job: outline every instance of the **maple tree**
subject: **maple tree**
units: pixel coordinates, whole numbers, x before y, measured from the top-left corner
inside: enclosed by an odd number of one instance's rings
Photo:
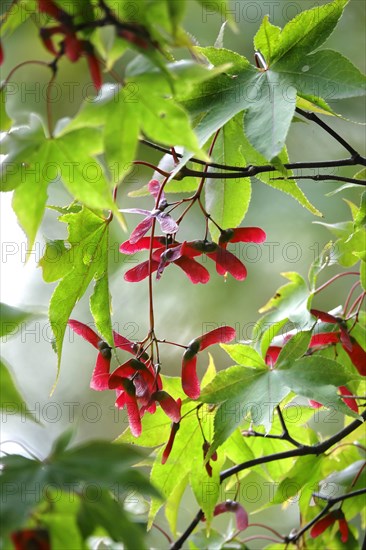
[[[65,239],[49,240],[39,263],[45,283],[57,283],[48,310],[59,373],[66,332],[70,329],[96,348],[96,362],[89,385],[94,391],[115,392],[116,407],[126,411],[129,427],[113,442],[94,441],[74,446],[69,431],[59,437],[45,460],[13,454],[2,456],[2,536],[4,548],[89,548],[93,536],[104,536],[128,549],[147,548],[146,530],[158,529],[169,548],[222,548],[251,548],[250,542],[256,539],[272,543],[262,547],[359,548],[365,524],[366,439],[363,424],[365,418],[366,332],[363,305],[366,292],[365,224],[366,220],[366,158],[332,127],[332,120],[343,119],[326,101],[330,87],[335,100],[365,95],[365,78],[353,63],[335,51],[321,48],[347,8],[348,0],[335,0],[301,12],[279,29],[265,15],[254,38],[253,62],[224,46],[225,25],[236,26],[225,3],[199,2],[204,10],[221,10],[226,20],[214,46],[200,47],[182,27],[186,1],[141,0],[136,18],[129,2],[108,0],[17,0],[4,11],[2,25],[2,56],[6,59],[8,38],[31,17],[36,21],[38,40],[50,58],[24,61],[12,68],[2,84],[2,192],[13,192],[13,208],[32,251],[46,208],[57,212],[68,233]],[[349,201],[352,219],[325,225],[336,237],[318,255],[310,267],[307,280],[296,271],[282,274],[288,280],[261,309],[250,341],[241,341],[234,328],[226,325],[191,336],[190,341],[170,341],[168,328],[156,327],[156,281],[163,285],[168,271],[182,271],[193,285],[210,284],[210,277],[233,278],[241,286],[250,273],[232,245],[239,243],[265,244],[267,235],[261,227],[246,224],[253,178],[290,196],[315,216],[321,215],[295,182],[302,179],[339,182],[337,194],[350,187],[361,191],[357,204]],[[143,260],[124,272],[123,291],[142,281],[147,286],[147,334],[135,341],[114,331],[108,269],[110,224],[118,226],[121,237],[120,252],[125,258],[141,252]],[[240,490],[249,472],[276,487],[268,506],[283,505],[298,497],[298,522],[290,532],[255,522],[253,513]],[[45,118],[32,112],[26,125],[20,122],[8,107],[9,86],[18,69],[36,64],[48,71]],[[61,62],[78,63],[85,57],[96,95],[83,101],[77,113],[56,121],[51,98]],[[292,123],[306,120],[340,145],[349,156],[341,159],[290,162],[286,146]],[[149,201],[150,208],[125,208],[125,180],[135,166],[145,166],[151,175],[132,195]],[[351,281],[344,303],[328,312],[317,309],[317,295],[343,276]],[[328,437],[314,429],[310,423],[319,408],[338,412],[342,418],[342,428]],[[1,406],[5,411],[10,404],[26,408],[5,362],[1,362],[2,391]],[[118,493],[118,487],[131,484],[149,508],[140,525]],[[28,312],[2,304],[2,337],[31,316]],[[48,205],[48,186],[58,180],[74,198],[68,206]],[[198,507],[183,530],[178,524],[182,496],[189,487]],[[205,349],[223,349],[234,366],[217,370],[212,355],[204,373]],[[74,318],[74,306],[89,291],[93,329],[87,321]],[[166,357],[167,346],[181,350],[181,375],[170,377]],[[131,213],[144,216],[126,238],[126,219]],[[318,278],[336,265],[339,270],[319,286]],[[300,410],[300,421],[288,426],[287,413]],[[140,151],[160,153],[160,162],[153,164]],[[352,177],[331,172],[334,167],[355,169]],[[227,519],[225,531],[215,530],[216,515]],[[24,490],[36,483],[41,490],[24,498]],[[200,213],[202,224],[192,224],[193,206]],[[187,316],[185,326],[189,326],[189,302],[178,305]],[[161,526],[157,514],[163,506],[167,528]],[[131,56],[121,72],[118,62],[126,53]],[[252,527],[259,527],[267,533],[246,535]],[[173,51],[184,49],[183,59],[174,60]],[[88,487],[95,492],[95,499],[85,497]],[[39,179],[35,167],[48,168]],[[221,495],[234,492],[234,498],[223,499]],[[69,537],[59,525],[68,525]],[[337,492],[326,492],[330,483]]]

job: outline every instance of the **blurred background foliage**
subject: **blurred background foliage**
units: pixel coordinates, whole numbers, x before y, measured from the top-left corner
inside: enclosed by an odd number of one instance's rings
[[[217,276],[208,264],[212,276],[209,285],[192,285],[184,275],[173,268],[166,271],[162,280],[155,285],[156,328],[159,337],[186,343],[203,332],[225,323],[235,327],[240,340],[248,339],[259,315],[258,310],[284,281],[280,272],[297,271],[305,277],[310,264],[331,236],[326,228],[313,223],[316,219],[292,199],[254,179],[251,204],[243,225],[261,226],[267,233],[267,244],[243,246],[235,251],[248,267],[248,278],[244,283]],[[96,354],[89,344],[67,331],[59,381],[54,393],[50,396],[56,373],[56,358],[50,343],[52,335],[46,315],[21,325],[20,331],[3,341],[2,354],[10,365],[18,387],[41,424],[36,424],[18,415],[5,415],[2,430],[3,441],[21,442],[42,457],[47,454],[56,436],[71,424],[76,428],[75,442],[93,438],[113,439],[127,427],[125,416],[114,408],[114,392],[94,392],[88,388]],[[44,283],[37,262],[41,257],[46,239],[65,238],[66,226],[57,222],[57,212],[47,211],[33,254],[24,266],[26,240],[11,211],[11,198],[9,193],[2,202],[2,272],[1,301],[21,307],[30,307],[46,314],[48,303],[55,285]],[[123,280],[123,272],[137,263],[135,256],[125,260],[118,250],[119,244],[128,238],[116,221],[112,223],[110,243],[110,275],[114,329],[130,339],[144,338],[148,326],[147,281],[130,285]],[[270,14],[272,23],[282,26],[299,12],[325,2],[301,1],[241,1],[230,2],[238,30],[236,34],[228,27],[225,31],[224,46],[253,59],[252,39],[264,15]],[[16,72],[11,79],[8,110],[20,124],[27,122],[29,113],[35,112],[45,117],[45,98],[49,72],[41,67],[29,65]],[[57,94],[52,104],[54,120],[75,115],[84,97],[94,95],[85,60],[74,64],[62,59],[56,83]],[[334,48],[350,58],[360,70],[365,71],[365,37],[364,26],[366,6],[364,0],[351,0],[335,31],[325,44],[325,48]],[[299,122],[292,125],[287,142],[291,161],[346,158],[347,154],[340,145],[314,125]],[[359,193],[351,189],[329,197],[325,195],[339,186],[338,182],[315,182],[308,180],[299,184],[310,200],[324,214],[324,221],[331,223],[349,219],[349,209],[343,198],[359,202]],[[19,62],[31,59],[50,61],[38,37],[37,19],[31,18],[8,39],[2,78]],[[223,21],[219,14],[205,14],[198,3],[189,0],[184,26],[201,46],[213,45]],[[127,193],[145,185],[153,174],[149,170],[136,166],[119,189],[120,208],[152,207],[151,199],[128,198]],[[340,119],[328,118],[328,122],[361,154],[365,151],[365,127]],[[346,297],[349,281],[341,279],[316,298],[316,307],[327,310],[338,306]],[[365,103],[363,98],[333,102],[329,99],[330,107],[350,120],[360,122],[365,121]],[[163,374],[176,375],[180,373],[180,354],[168,347],[164,351]],[[196,238],[204,232],[199,210],[192,208],[189,227],[184,228],[186,238]],[[68,204],[71,198],[61,186],[53,183],[50,187],[49,204]],[[75,308],[72,317],[87,323],[92,320],[86,295]],[[158,164],[160,154],[141,145],[138,157]],[[191,516],[192,502],[189,496],[183,502],[180,524],[185,525]],[[229,365],[227,357],[219,349],[215,354],[217,369]],[[130,57],[126,55],[114,66],[117,72],[122,73]],[[290,528],[293,519],[288,512],[282,529]],[[131,216],[126,220],[130,231],[139,218]],[[13,443],[5,443],[3,447],[7,451],[20,449]],[[272,520],[265,517],[269,525],[276,523],[275,507],[271,511]],[[208,358],[200,358],[200,373],[204,371]],[[335,172],[353,176],[353,167]],[[268,490],[259,496],[263,505],[269,497]],[[185,51],[176,51],[176,57],[187,56]],[[104,81],[114,80],[106,73]],[[249,477],[256,483],[255,473]],[[341,427],[333,424],[332,430]]]

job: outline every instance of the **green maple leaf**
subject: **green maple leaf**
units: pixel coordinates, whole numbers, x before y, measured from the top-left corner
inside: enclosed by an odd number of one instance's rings
[[[244,122],[246,135],[253,146],[268,160],[274,159],[283,149],[289,128],[295,111],[297,95],[325,100],[358,96],[365,94],[365,78],[356,67],[339,53],[327,50],[311,53],[321,45],[334,29],[348,0],[335,0],[330,3],[301,13],[282,29],[271,24],[266,16],[254,40],[255,49],[260,51],[265,60],[265,66],[259,69],[253,66],[244,58],[239,62],[237,55],[227,50],[210,47],[197,49],[215,66],[227,62],[232,62],[236,70],[231,70],[186,97],[186,105],[195,114],[204,113],[203,119],[199,123],[196,129],[200,142],[204,142],[238,112],[245,111]]]
[[[300,334],[300,338],[291,345],[286,352],[286,345],[282,351],[282,359],[277,360],[275,369],[254,368],[243,365],[237,365],[218,373],[212,382],[205,387],[200,396],[200,400],[206,403],[220,403],[215,417],[214,426],[215,430],[214,437],[210,450],[211,453],[224,443],[237,427],[241,425],[248,414],[254,425],[263,425],[268,434],[272,426],[274,409],[292,392],[312,400],[320,402],[327,406],[334,407],[345,414],[353,417],[357,416],[348,406],[343,403],[337,392],[339,386],[344,385],[353,380],[361,380],[360,376],[351,369],[334,361],[321,356],[303,357],[296,359],[303,352],[309,333]]]
[[[100,212],[94,212],[84,207],[78,211],[65,214],[60,217],[60,221],[68,224],[69,235],[66,242],[59,241],[48,243],[43,257],[40,261],[44,279],[48,282],[61,279],[50,300],[49,311],[50,322],[55,338],[55,347],[58,357],[58,369],[60,364],[64,336],[68,320],[75,305],[86,291],[91,281],[95,280],[94,292],[90,300],[91,309],[99,334],[112,346],[113,342],[110,314],[110,298],[108,284],[108,245],[109,223]],[[55,263],[55,249],[57,254]]]

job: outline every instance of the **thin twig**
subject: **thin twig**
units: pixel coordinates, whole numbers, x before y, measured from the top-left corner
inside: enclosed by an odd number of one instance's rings
[[[172,543],[173,541],[169,535],[157,524],[153,522],[152,525],[155,528],[159,531],[165,536],[169,543]]]
[[[312,497],[317,498],[328,501],[332,506],[338,502],[342,502],[347,499],[359,496],[366,494],[366,488],[362,488],[351,492],[350,493],[346,493],[337,497],[329,497],[320,493],[313,493]]]
[[[366,180],[359,179],[340,176],[328,175],[324,174],[323,176],[319,174],[314,176],[309,175],[301,176],[285,177],[281,177],[271,178],[272,181],[282,180],[286,181],[287,180],[303,180],[324,181],[339,181],[348,183],[352,183],[358,185],[362,185],[366,186]]]
[[[360,283],[360,281],[358,280],[352,285],[345,302],[343,309],[344,315],[346,319],[347,317],[347,312],[352,295],[354,291]]]
[[[352,275],[359,276],[361,272],[356,272],[348,271],[346,272],[338,273],[319,287],[313,292],[314,295],[318,293],[326,288],[332,283],[340,278],[345,276],[348,275]]]

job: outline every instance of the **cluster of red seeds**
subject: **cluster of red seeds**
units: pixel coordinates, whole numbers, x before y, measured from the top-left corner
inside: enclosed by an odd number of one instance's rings
[[[38,0],[38,7],[39,11],[47,14],[57,21],[57,25],[50,27],[42,27],[40,30],[40,36],[46,49],[58,59],[64,54],[71,62],[77,62],[83,54],[87,60],[91,77],[97,91],[101,88],[102,82],[101,65],[94,51],[93,45],[87,40],[79,38],[74,22],[74,18],[50,0]],[[55,40],[55,35],[61,35],[61,40]]]
[[[202,240],[178,242],[175,237],[180,225],[165,211],[168,204],[160,184],[156,179],[149,182],[149,191],[156,201],[154,210],[131,209],[123,211],[144,215],[144,220],[139,223],[130,236],[121,246],[120,251],[125,254],[131,254],[143,250],[151,250],[153,256],[125,273],[125,281],[137,282],[157,271],[157,279],[162,276],[165,269],[172,264],[179,266],[193,283],[207,283],[209,279],[209,271],[194,259],[204,254],[215,262],[217,271],[221,276],[229,273],[238,280],[245,279],[247,272],[243,263],[233,254],[226,249],[229,242],[263,242],[267,236],[261,228],[253,227],[222,230],[218,243]],[[173,423],[170,437],[163,454],[162,461],[166,461],[171,451],[181,418],[181,399],[174,400],[163,388],[159,365],[155,365],[141,344],[132,342],[114,332],[114,347],[134,355],[110,373],[112,350],[94,331],[84,324],[70,319],[69,326],[99,350],[96,364],[91,381],[91,387],[96,390],[114,389],[116,393],[116,406],[120,408],[126,407],[131,431],[137,437],[141,432],[141,419],[146,412],[154,413],[158,402]],[[188,344],[182,358],[182,387],[186,395],[194,400],[200,396],[200,383],[197,374],[197,357],[199,352],[212,345],[230,342],[235,338],[235,329],[224,326],[197,337]],[[150,237],[145,236],[157,220],[164,234],[156,237],[153,233]],[[204,456],[208,453],[207,442],[204,442],[203,449]],[[210,476],[212,469],[208,461],[206,468]],[[212,461],[217,457],[213,454]]]

